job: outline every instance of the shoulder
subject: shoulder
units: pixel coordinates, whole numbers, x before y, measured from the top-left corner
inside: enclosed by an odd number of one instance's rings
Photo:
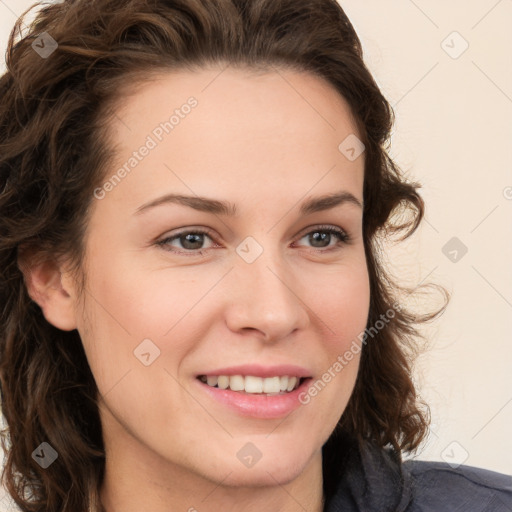
[[[455,466],[445,462],[413,459],[405,460],[391,447],[380,447],[373,441],[362,440],[357,442],[342,438],[339,449],[333,444],[326,446],[324,482],[327,486],[325,512],[512,512],[512,476],[468,465]],[[335,484],[331,493],[331,482]]]
[[[408,475],[412,498],[407,512],[439,512],[443,511],[480,512],[512,512],[512,476],[484,469],[466,465],[453,466],[445,462],[412,460],[408,460],[403,463],[404,473]]]

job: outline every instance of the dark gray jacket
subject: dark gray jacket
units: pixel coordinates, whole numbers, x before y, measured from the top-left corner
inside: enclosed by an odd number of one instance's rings
[[[394,450],[387,448],[380,448],[368,441],[363,444],[353,443],[334,450],[324,445],[324,490],[326,497],[324,512],[512,512],[512,476],[466,465],[452,467],[449,463],[411,460],[401,463]]]

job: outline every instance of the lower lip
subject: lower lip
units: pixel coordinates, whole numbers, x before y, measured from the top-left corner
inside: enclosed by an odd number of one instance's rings
[[[195,380],[209,396],[218,402],[240,415],[254,418],[271,419],[280,418],[288,415],[302,405],[299,399],[299,395],[306,390],[312,378],[306,378],[298,388],[285,394],[281,394],[268,396],[264,394],[248,394],[234,391],[227,389],[223,389],[212,387],[198,379]]]

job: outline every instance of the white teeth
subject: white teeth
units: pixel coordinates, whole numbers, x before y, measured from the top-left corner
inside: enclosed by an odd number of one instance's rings
[[[218,377],[216,376],[207,376],[206,381],[209,386],[216,386],[218,381]]]
[[[267,378],[263,379],[263,392],[266,393],[279,393],[280,389],[280,377],[274,377],[270,378]]]
[[[229,377],[227,376],[218,376],[218,380],[217,384],[220,389],[227,389],[229,386]]]
[[[236,391],[243,391],[244,389],[244,377],[240,375],[234,375],[236,376],[231,376],[229,380],[229,386],[231,390]]]
[[[294,388],[297,382],[297,378],[293,376],[294,377],[290,377],[288,382],[287,391],[292,391]]]
[[[217,376],[202,376],[201,380],[214,388],[216,386],[221,389],[230,389],[233,391],[238,391],[257,394],[281,394],[292,391],[298,387],[300,383],[300,379],[295,376],[279,376],[263,378],[254,376],[248,376],[236,375],[230,376],[221,375]]]
[[[263,391],[263,379],[259,377],[252,376],[248,376],[246,377],[245,378],[245,391],[248,393],[262,393]]]

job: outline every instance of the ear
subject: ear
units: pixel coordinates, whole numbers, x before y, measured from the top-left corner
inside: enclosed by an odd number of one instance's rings
[[[18,266],[23,274],[29,296],[39,305],[47,321],[54,326],[65,331],[70,331],[77,328],[75,310],[75,292],[72,286],[72,282],[64,271],[63,265],[53,259],[43,258],[29,250],[19,254],[18,261]]]

